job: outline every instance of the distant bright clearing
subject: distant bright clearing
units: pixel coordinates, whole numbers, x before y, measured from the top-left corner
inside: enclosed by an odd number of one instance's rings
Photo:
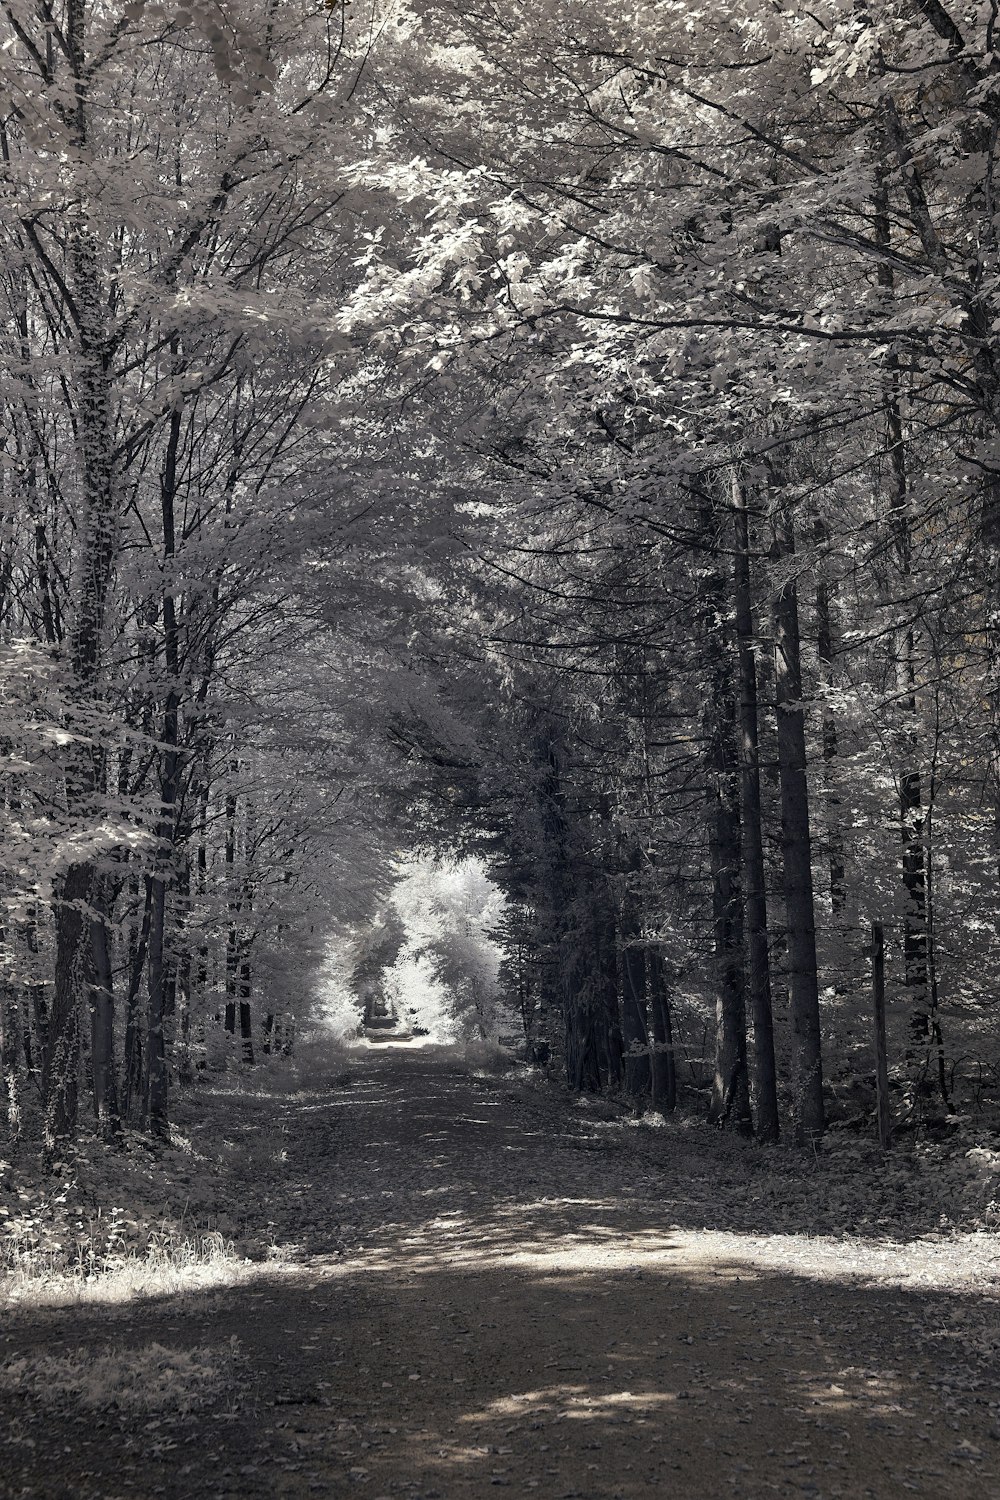
[[[397,1018],[399,1033],[422,1033],[412,1039],[425,1045],[452,1045],[485,1038],[510,1028],[512,1021],[500,1002],[498,979],[502,951],[492,935],[503,915],[507,901],[479,858],[452,859],[419,853],[396,862],[394,885],[376,920],[367,930],[398,935],[398,946],[386,956],[375,987]],[[363,926],[332,938],[317,982],[318,1023],[342,1043],[349,1044],[358,1034],[364,1001],[358,992],[358,959],[364,951],[366,931]]]

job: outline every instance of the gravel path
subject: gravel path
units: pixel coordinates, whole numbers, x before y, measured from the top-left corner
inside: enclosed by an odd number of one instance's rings
[[[87,1347],[94,1354],[149,1349],[216,1351],[225,1384],[209,1404],[141,1413],[84,1407],[37,1389],[6,1397],[0,1432],[0,1496],[84,1500],[144,1497],[357,1497],[361,1500],[469,1500],[499,1491],[591,1500],[639,1496],[941,1497],[974,1500],[1000,1493],[1000,1390],[997,1383],[995,1248],[985,1237],[956,1256],[945,1247],[837,1244],[787,1225],[775,1236],[752,1190],[752,1147],[720,1154],[702,1129],[631,1130],[606,1106],[575,1107],[559,1090],[467,1074],[439,1057],[389,1047],[354,1062],[344,1083],[327,1094],[266,1102],[248,1102],[248,1129],[280,1130],[287,1154],[281,1175],[252,1182],[229,1212],[253,1235],[271,1234],[286,1258],[235,1287],[100,1310],[93,1306],[9,1314],[0,1333],[0,1358],[34,1361]]]

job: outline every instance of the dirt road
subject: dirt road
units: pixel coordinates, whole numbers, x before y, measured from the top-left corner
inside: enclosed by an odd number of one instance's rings
[[[576,1107],[557,1091],[469,1075],[439,1058],[387,1048],[351,1065],[351,1075],[331,1094],[274,1103],[248,1103],[248,1130],[266,1128],[279,1108],[287,1156],[279,1180],[248,1186],[242,1217],[269,1219],[276,1244],[299,1243],[297,1267],[264,1271],[242,1286],[100,1312],[93,1307],[14,1315],[0,1333],[0,1359],[79,1349],[226,1348],[239,1341],[228,1390],[208,1408],[150,1416],[47,1405],[38,1392],[7,1397],[0,1435],[0,1496],[9,1497],[358,1497],[362,1500],[469,1500],[499,1491],[590,1500],[648,1496],[942,1497],[977,1500],[1000,1493],[1000,1415],[994,1346],[983,1349],[985,1287],[943,1291],[930,1284],[893,1288],[809,1236],[809,1224],[775,1242],[737,1154],[720,1181],[701,1128],[631,1131],[602,1107]]]

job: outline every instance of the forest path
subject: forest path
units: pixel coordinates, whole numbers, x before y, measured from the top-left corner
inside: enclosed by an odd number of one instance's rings
[[[37,1394],[8,1397],[0,1432],[0,1496],[84,1500],[145,1497],[358,1497],[362,1500],[469,1500],[499,1491],[586,1500],[662,1496],[942,1497],[973,1500],[1000,1493],[996,1366],[971,1358],[961,1331],[986,1326],[976,1289],[901,1288],[853,1275],[829,1244],[786,1234],[775,1251],[748,1175],[754,1148],[714,1155],[701,1128],[631,1131],[609,1106],[572,1104],[561,1091],[505,1078],[471,1076],[439,1056],[386,1047],[352,1063],[349,1076],[330,1093],[267,1102],[287,1145],[281,1176],[249,1190],[240,1208],[245,1224],[301,1246],[299,1260],[233,1287],[117,1307],[18,1312],[1,1331],[0,1356],[165,1347],[226,1350],[234,1336],[240,1343],[228,1396],[205,1409],[148,1416],[44,1404]],[[263,1103],[247,1101],[247,1130],[264,1127]]]

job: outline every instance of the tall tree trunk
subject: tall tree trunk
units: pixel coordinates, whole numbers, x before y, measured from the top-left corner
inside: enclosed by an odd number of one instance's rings
[[[142,912],[139,928],[130,947],[129,978],[125,1010],[125,1033],[123,1053],[121,1104],[123,1118],[134,1126],[142,1125],[147,1101],[143,1084],[144,1074],[144,1040],[145,1030],[140,1002],[143,975],[145,971],[152,920],[152,883],[145,879]]]
[[[53,1000],[48,1019],[49,1023],[44,1056],[43,1082],[45,1143],[48,1152],[75,1135],[78,1117],[81,1047],[80,1020],[86,987],[87,953],[83,936],[90,933],[89,900],[93,871],[89,864],[77,863],[69,867],[59,887],[55,903],[56,955]]]
[[[899,802],[899,822],[902,848],[901,877],[906,896],[903,919],[904,973],[910,1000],[910,1026],[913,1042],[922,1047],[931,1035],[928,953],[923,792],[920,764],[920,735],[916,691],[916,645],[914,628],[911,623],[896,633],[894,654],[895,698],[901,719],[900,760],[896,768]],[[904,591],[912,570],[912,552],[903,430],[898,400],[893,392],[886,400],[887,425],[892,455],[893,484],[890,511],[898,574]]]
[[[195,892],[202,909],[208,888],[208,817],[210,794],[210,754],[206,753],[201,763],[201,774],[197,797],[198,807],[198,829],[195,862]],[[195,993],[203,1015],[206,1006],[209,987],[209,947],[204,925],[204,913],[203,908],[201,914],[202,930],[197,951],[197,963],[195,971]]]
[[[176,548],[174,509],[177,485],[177,461],[181,431],[182,408],[179,400],[171,413],[160,484],[163,549],[162,566],[165,583],[161,601],[166,686],[160,735],[160,807],[156,858],[151,879],[151,923],[150,927],[147,1066],[149,1123],[155,1135],[168,1136],[168,1073],[166,1057],[165,1022],[168,1009],[165,950],[168,881],[172,870],[176,832],[176,807],[178,790],[180,682],[179,637],[173,582]],[[175,366],[179,355],[179,340],[172,339],[171,350]]]
[[[77,567],[75,611],[70,634],[70,660],[73,682],[69,727],[82,707],[92,712],[99,699],[105,620],[119,542],[118,486],[116,473],[111,372],[112,346],[107,323],[108,296],[102,278],[100,248],[82,193],[71,212],[66,243],[77,346],[74,386],[75,434],[83,500],[75,536]],[[94,958],[88,950],[94,927],[84,910],[100,875],[90,861],[81,861],[67,869],[56,908],[55,990],[50,1014],[46,1086],[46,1133],[49,1146],[76,1133],[81,1014],[86,972]],[[72,90],[70,145],[85,160],[88,152],[88,77],[86,51],[87,7],[84,0],[66,0],[65,33]],[[66,776],[67,809],[71,818],[85,823],[99,816],[104,752],[84,739],[76,749]]]
[[[625,1085],[628,1094],[636,1101],[649,1097],[651,1090],[651,1047],[646,986],[647,981],[645,948],[643,940],[641,898],[638,888],[641,854],[636,845],[624,855],[623,890],[619,910],[619,939],[621,948],[622,998],[622,1033],[624,1045]]]
[[[24,1034],[24,1052],[27,1071],[33,1079],[43,1105],[45,1097],[46,1052],[49,1027],[49,1002],[45,985],[37,978],[41,949],[38,932],[38,916],[36,904],[32,901],[26,908],[22,931],[32,977],[28,984],[27,1016]]]
[[[935,896],[932,818],[934,799],[934,781],[932,777],[926,832],[926,893],[928,978],[930,1009],[930,1033],[927,1058],[928,1072],[933,1069],[940,1098],[946,1110],[951,1108],[943,1034],[941,1025],[935,947]]]
[[[778,763],[782,821],[782,843],[794,1068],[794,1138],[799,1145],[819,1138],[824,1128],[820,1018],[805,735],[797,589],[792,568],[795,550],[793,524],[788,511],[780,505],[774,519],[774,544],[770,553],[779,576],[773,604]]]
[[[567,867],[568,831],[559,748],[556,737],[546,725],[539,730],[534,745],[538,831],[537,866],[538,917],[540,933],[540,947],[551,959],[540,971],[539,1034],[557,1052],[560,1045],[575,1049],[577,1038],[575,1020],[571,1019],[576,1001],[561,965],[569,906]],[[573,1084],[576,1076],[576,1056],[565,1051],[563,1058],[567,1081]]]
[[[753,1092],[756,1109],[756,1133],[762,1142],[774,1142],[779,1136],[779,1124],[774,1046],[765,867],[762,824],[757,678],[751,580],[749,524],[745,496],[738,476],[734,470],[732,491],[736,526],[735,567],[735,619],[738,647],[740,692],[739,696],[740,756],[743,831],[744,902],[749,974],[749,997],[753,1042]]]
[[[19,1137],[21,1125],[21,1080],[19,1063],[20,1006],[17,985],[8,979],[0,979],[0,1084],[6,1097],[6,1114],[9,1140],[14,1141]],[[7,945],[7,930],[0,924],[0,962],[5,962],[5,952]]]
[[[593,962],[592,966],[594,999],[591,1008],[595,1013],[594,1030],[599,1033],[596,1052],[598,1073],[604,1066],[604,1080],[609,1088],[629,1087],[619,1000],[619,960],[613,905],[608,895],[594,880],[592,907],[592,924]]]
[[[111,904],[107,880],[100,880],[92,898],[90,943],[93,960],[93,975],[90,1000],[91,1022],[91,1058],[94,1112],[100,1138],[107,1140],[116,1135],[120,1128],[114,1044],[114,1009],[113,970],[110,945],[110,916]]]
[[[16,483],[22,496],[31,523],[36,586],[42,635],[51,647],[61,641],[61,625],[52,577],[43,503],[39,486],[39,469],[44,462],[36,419],[31,414],[23,425],[12,413],[12,425],[16,454]],[[19,342],[22,368],[20,378],[31,397],[32,405],[38,401],[38,392],[32,375],[34,347],[28,308],[27,288],[24,284],[17,295],[14,317]],[[5,164],[9,164],[10,155],[6,132],[2,132],[2,153]]]
[[[226,798],[226,826],[225,859],[228,894],[227,899],[229,920],[227,934],[225,983],[226,989],[225,1032],[235,1037],[237,1013],[237,992],[240,946],[238,925],[239,905],[236,888],[236,840],[237,798],[235,792],[229,791]],[[232,762],[231,770],[237,769],[237,762]]]
[[[146,1111],[150,1128],[154,1134],[165,1138],[169,1134],[165,1037],[165,971],[164,952],[166,913],[166,881],[163,877],[148,876],[150,920],[148,955],[148,983],[146,1061]]]
[[[239,1006],[242,1061],[252,1067],[255,1063],[255,1057],[253,1041],[251,1003],[252,991],[252,975],[249,957],[245,956],[240,964],[240,999]]]
[[[823,706],[822,733],[826,813],[826,828],[831,906],[835,923],[842,921],[846,907],[846,867],[837,772],[838,752],[837,719],[828,697],[824,696]],[[823,521],[816,521],[815,540],[820,551],[815,594],[817,645],[821,684],[826,695],[833,689],[835,652],[829,584],[824,566],[823,554],[829,543],[828,529]]]
[[[932,1036],[930,978],[928,971],[928,925],[924,838],[924,818],[916,692],[915,631],[912,623],[894,633],[893,665],[895,696],[902,719],[900,762],[895,768],[898,789],[901,844],[901,876],[906,898],[903,920],[904,971],[910,1006],[910,1028],[914,1049],[928,1047]],[[906,441],[901,406],[902,369],[896,351],[888,350],[885,361],[884,407],[889,468],[889,529],[901,594],[907,591],[912,570],[913,547],[911,529]],[[882,111],[886,141],[897,157],[915,224],[922,227],[926,250],[944,269],[943,254],[930,221],[921,181],[902,133],[902,126],[892,99],[887,97]],[[888,292],[893,292],[895,279],[891,261],[891,222],[885,168],[876,171],[874,202],[874,238],[883,254],[878,267],[878,283]]]
[[[721,1127],[731,1121],[742,1134],[752,1131],[747,1073],[743,915],[741,881],[740,776],[736,732],[736,714],[729,590],[721,555],[721,539],[725,526],[725,513],[715,500],[706,499],[701,511],[701,532],[706,555],[699,587],[703,655],[706,681],[704,731],[709,847],[712,883],[715,977],[718,988],[715,1064],[709,1118]]]
[[[662,953],[650,947],[647,951],[649,1003],[653,1043],[652,1062],[652,1106],[663,1114],[671,1112],[676,1108],[676,1069],[668,991]]]
[[[649,1096],[651,1091],[650,1038],[648,1028],[645,961],[644,951],[639,938],[632,938],[622,950],[622,1032],[624,1048],[625,1089],[636,1102]]]
[[[179,941],[179,951],[176,962],[175,1001],[177,1016],[177,1074],[179,1083],[186,1086],[192,1080],[191,1047],[191,988],[192,956],[187,932],[190,916],[190,860],[185,853],[177,884],[177,893],[180,913],[175,923]]]

